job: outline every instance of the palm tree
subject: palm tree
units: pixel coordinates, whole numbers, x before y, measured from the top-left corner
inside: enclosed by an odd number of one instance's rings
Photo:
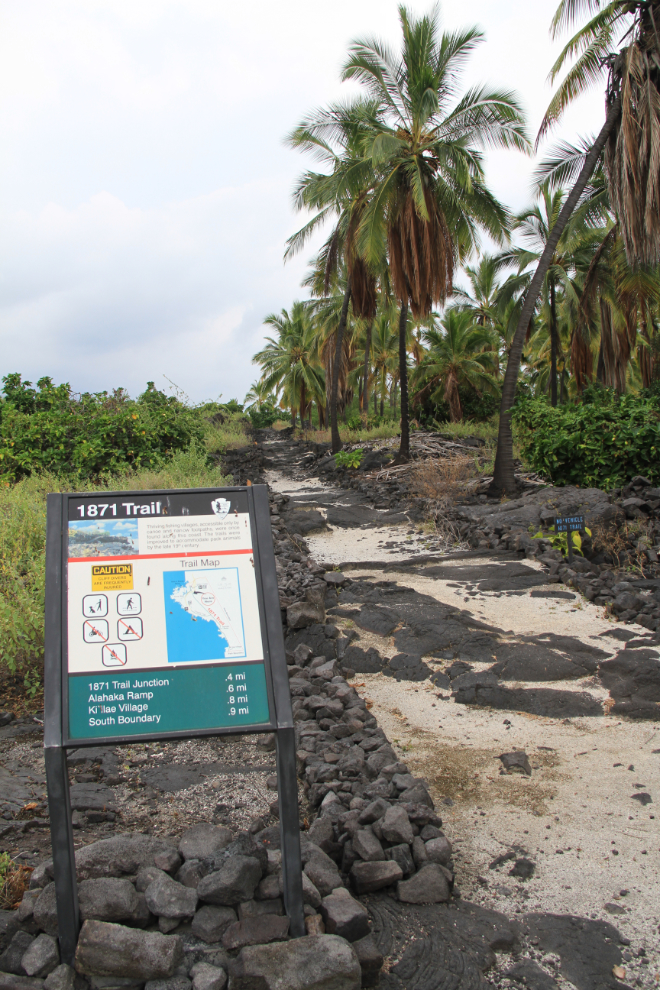
[[[496,394],[498,390],[496,381],[492,373],[496,362],[492,349],[493,337],[492,332],[474,322],[470,311],[453,307],[446,311],[443,317],[421,334],[429,350],[414,374],[414,381],[421,385],[414,397],[419,402],[429,396],[435,403],[443,399],[449,405],[451,422],[459,422],[463,416],[459,394],[459,386],[468,386],[480,394],[485,390]]]
[[[610,198],[620,225],[629,264],[655,264],[660,257],[660,73],[660,0],[561,0],[550,27],[553,36],[583,15],[589,19],[566,44],[550,72],[553,81],[573,57],[578,56],[552,100],[541,125],[537,143],[560,118],[567,106],[595,82],[606,76],[606,119],[596,139],[575,166],[576,181],[555,223],[526,296],[511,350],[503,387],[498,441],[492,488],[494,494],[517,489],[513,469],[513,442],[510,419],[525,335],[554,249],[599,160],[604,162]]]
[[[352,299],[353,315],[372,321],[377,306],[375,274],[356,249],[355,235],[366,204],[372,178],[370,166],[361,154],[361,139],[365,126],[377,111],[376,106],[368,101],[355,101],[312,112],[289,136],[288,142],[291,146],[311,153],[332,169],[331,174],[308,172],[301,177],[294,195],[297,208],[316,209],[316,214],[304,227],[289,239],[285,259],[302,246],[314,230],[332,216],[337,216],[337,222],[319,257],[323,272],[323,294],[327,294],[342,262],[345,270],[345,289],[334,339],[335,347],[331,373],[330,410],[333,453],[338,452],[342,447],[338,429],[337,408],[338,388],[349,305]],[[317,295],[322,295],[317,283]]]
[[[277,389],[283,391],[283,402],[291,408],[292,422],[295,427],[297,411],[303,426],[313,400],[319,401],[324,392],[325,384],[318,356],[316,328],[311,317],[309,304],[294,302],[290,313],[284,309],[278,314],[270,314],[263,322],[276,330],[277,338],[267,337],[268,345],[252,357],[253,362],[262,365],[264,387],[269,390]]]
[[[372,335],[374,385],[374,413],[376,413],[376,406],[377,396],[380,400],[380,416],[384,417],[384,408],[387,391],[387,380],[390,376],[393,381],[398,369],[398,343],[399,339],[396,308],[392,306],[382,306],[379,310],[373,324]]]
[[[260,410],[264,404],[275,405],[275,398],[271,389],[267,388],[263,378],[253,382],[244,399],[244,404],[246,409],[253,408]]]
[[[423,319],[452,293],[455,262],[475,248],[480,227],[501,244],[508,225],[508,213],[485,187],[481,149],[484,145],[528,150],[522,113],[513,94],[474,87],[456,99],[461,66],[483,37],[475,28],[439,35],[438,8],[418,18],[403,6],[398,7],[403,37],[402,55],[395,55],[382,41],[369,39],[353,42],[342,78],[359,80],[381,111],[368,124],[364,150],[376,178],[358,228],[358,252],[375,269],[387,248],[393,289],[400,302],[399,343],[401,398],[401,440],[399,460],[409,459],[409,438],[406,339],[408,305],[415,319]]]

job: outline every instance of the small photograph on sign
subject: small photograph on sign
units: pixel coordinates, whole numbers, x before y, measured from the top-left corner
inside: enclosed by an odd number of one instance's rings
[[[138,554],[139,548],[137,520],[127,519],[95,519],[86,521],[70,520],[68,527],[68,558],[127,556]],[[104,509],[103,505],[97,508]]]
[[[91,579],[92,591],[116,591],[133,589],[133,564],[123,563],[125,564],[103,564],[93,565],[91,569]]]
[[[163,575],[165,602],[168,663],[176,663],[246,657],[246,652],[238,568],[230,567],[197,571],[165,571]]]
[[[106,667],[124,667],[127,663],[127,647],[121,644],[108,644],[103,646],[102,651],[102,664]]]

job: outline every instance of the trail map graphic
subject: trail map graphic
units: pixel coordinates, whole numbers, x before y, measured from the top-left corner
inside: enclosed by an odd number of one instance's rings
[[[192,572],[180,571],[163,573],[168,657],[168,663],[207,661],[246,657],[238,569],[231,567]]]

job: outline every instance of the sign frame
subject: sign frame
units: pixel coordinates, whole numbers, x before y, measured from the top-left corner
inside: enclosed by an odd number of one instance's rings
[[[285,909],[290,919],[290,934],[297,938],[305,934],[294,725],[282,626],[267,485],[212,488],[103,492],[103,497],[130,496],[141,497],[204,494],[246,493],[250,525],[269,714],[269,722],[169,731],[72,738],[69,731],[68,660],[68,607],[67,584],[68,550],[68,500],[99,496],[97,492],[48,494],[47,501],[44,689],[44,743],[61,960],[72,965],[80,926],[66,751],[70,749],[205,737],[267,733],[275,733]],[[259,663],[238,659],[237,664]]]

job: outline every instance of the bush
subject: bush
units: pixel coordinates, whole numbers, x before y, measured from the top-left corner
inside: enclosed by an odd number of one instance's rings
[[[484,422],[489,420],[499,411],[500,403],[500,397],[489,393],[478,394],[474,389],[460,385],[459,390],[459,397],[463,414],[463,420],[475,422]],[[422,403],[416,402],[413,397],[412,407],[417,419],[426,427],[431,428],[434,421],[440,423],[446,423],[450,421],[449,405],[445,401],[433,402],[429,396]]]
[[[641,393],[618,396],[611,390],[593,385],[586,389],[579,403],[554,408],[544,399],[523,398],[518,400],[513,410],[513,421],[520,450],[528,464],[558,485],[569,484],[607,488],[623,485],[636,475],[643,475],[653,482],[660,481],[660,394],[650,389]]]
[[[88,480],[109,472],[120,472],[131,468],[156,467],[176,451],[188,449],[192,443],[204,444],[205,425],[198,411],[155,389],[153,382],[148,383],[147,390],[134,402],[123,389],[74,397],[68,384],[55,386],[48,376],[39,380],[35,389],[17,373],[3,377],[5,398],[0,403],[0,479],[15,480],[28,476],[35,471],[47,471],[81,480]]]
[[[44,644],[45,542],[46,534],[46,496],[48,492],[71,491],[71,476],[35,472],[15,483],[0,483],[0,665],[13,674],[20,673],[28,693],[34,693],[40,686]],[[76,480],[76,491],[166,489],[196,487],[219,487],[231,483],[231,479],[222,476],[218,467],[209,466],[205,449],[194,446],[175,452],[166,463],[155,469],[146,469],[102,476],[96,482]]]

